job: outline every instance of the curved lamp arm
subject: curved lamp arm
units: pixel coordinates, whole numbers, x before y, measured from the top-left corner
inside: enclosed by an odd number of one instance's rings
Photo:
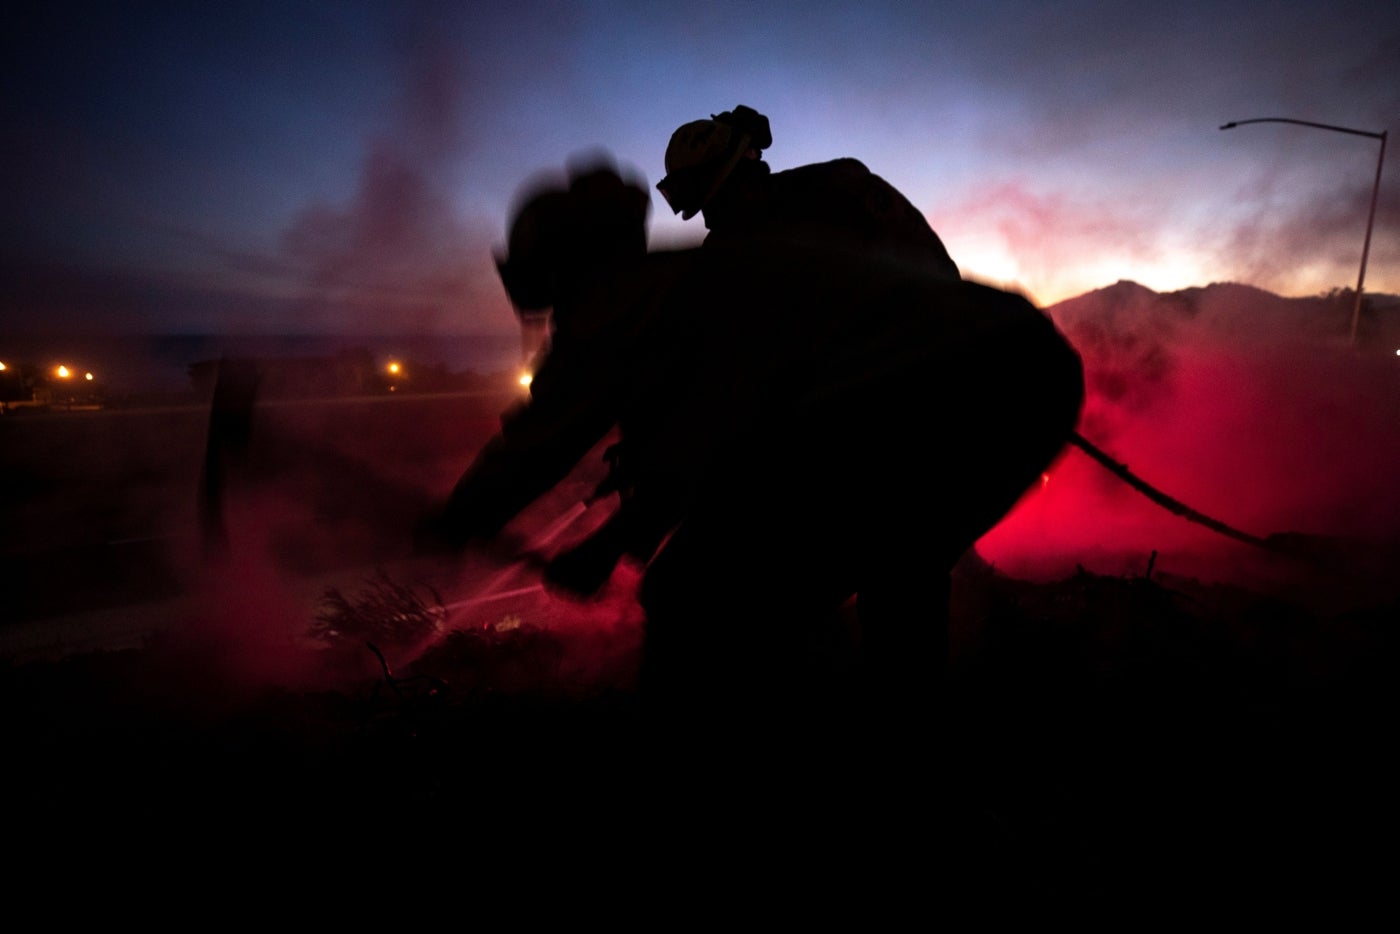
[[[1251,123],[1270,122],[1289,123],[1377,139],[1381,142],[1362,255],[1350,328],[1351,344],[1356,345],[1366,267],[1370,245],[1388,130],[1377,133],[1339,126],[1287,118],[1270,117],[1228,122],[1218,128],[1224,130]]]

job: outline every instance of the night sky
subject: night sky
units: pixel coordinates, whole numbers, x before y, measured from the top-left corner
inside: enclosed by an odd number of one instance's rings
[[[1369,2],[1187,2],[1155,6],[1104,2],[881,3],[401,2],[23,3],[8,15],[0,66],[4,73],[0,331],[510,333],[517,327],[491,264],[517,190],[528,177],[585,150],[604,149],[654,187],[669,135],[679,124],[745,103],[769,115],[776,141],[765,156],[776,169],[848,155],[860,158],[922,208],[966,276],[1022,290],[1043,306],[1126,279],[1162,291],[1236,281],[1295,297],[1355,286],[1380,147],[1377,139],[1279,123],[1218,130],[1225,122],[1277,116],[1381,133],[1400,117],[1400,5]],[[1366,279],[1367,291],[1400,293],[1400,146],[1389,144]],[[696,242],[704,228],[675,218],[653,188],[652,233],[656,246]]]

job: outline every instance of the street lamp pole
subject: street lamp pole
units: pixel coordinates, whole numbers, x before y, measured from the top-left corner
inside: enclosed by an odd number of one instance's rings
[[[1257,118],[1226,123],[1218,129],[1224,130],[1251,123],[1266,122],[1290,123],[1376,139],[1380,141],[1380,150],[1372,193],[1350,328],[1350,337],[1352,344],[1356,344],[1366,268],[1371,240],[1388,130],[1377,133],[1337,126],[1287,118]]]

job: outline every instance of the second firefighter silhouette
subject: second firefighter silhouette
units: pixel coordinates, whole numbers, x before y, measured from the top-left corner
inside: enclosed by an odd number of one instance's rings
[[[464,472],[440,517],[440,527],[460,543],[496,535],[518,512],[561,480],[615,426],[620,429],[617,511],[595,538],[557,560],[549,579],[585,594],[598,588],[624,554],[645,565],[639,597],[646,615],[642,693],[668,711],[708,716],[723,710],[788,710],[808,703],[813,638],[856,597],[859,659],[872,684],[908,711],[936,701],[944,662],[950,569],[1003,516],[1060,453],[1079,416],[1084,389],[1079,358],[1045,315],[1022,296],[931,272],[923,263],[783,238],[738,238],[688,250],[646,252],[647,191],[603,163],[528,195],[513,221],[501,278],[518,309],[552,308],[556,328],[525,405],[504,417],[502,429]]]
[[[771,236],[815,240],[829,247],[839,245],[860,250],[876,250],[921,264],[932,274],[957,279],[960,272],[926,218],[900,191],[856,158],[845,157],[773,172],[761,154],[774,143],[768,118],[745,104],[732,110],[683,124],[672,135],[665,153],[666,176],[656,185],[672,209],[686,221],[701,213],[708,232],[706,243],[738,236]]]

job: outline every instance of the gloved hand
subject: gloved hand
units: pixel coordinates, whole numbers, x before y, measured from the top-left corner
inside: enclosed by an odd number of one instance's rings
[[[437,508],[425,512],[415,520],[412,530],[413,549],[416,555],[450,555],[459,553],[465,550],[470,538],[460,524],[455,522],[445,508]]]
[[[576,597],[589,598],[596,596],[608,581],[623,553],[622,538],[614,523],[608,522],[589,538],[569,549],[562,551],[546,564],[543,574],[545,584]]]

